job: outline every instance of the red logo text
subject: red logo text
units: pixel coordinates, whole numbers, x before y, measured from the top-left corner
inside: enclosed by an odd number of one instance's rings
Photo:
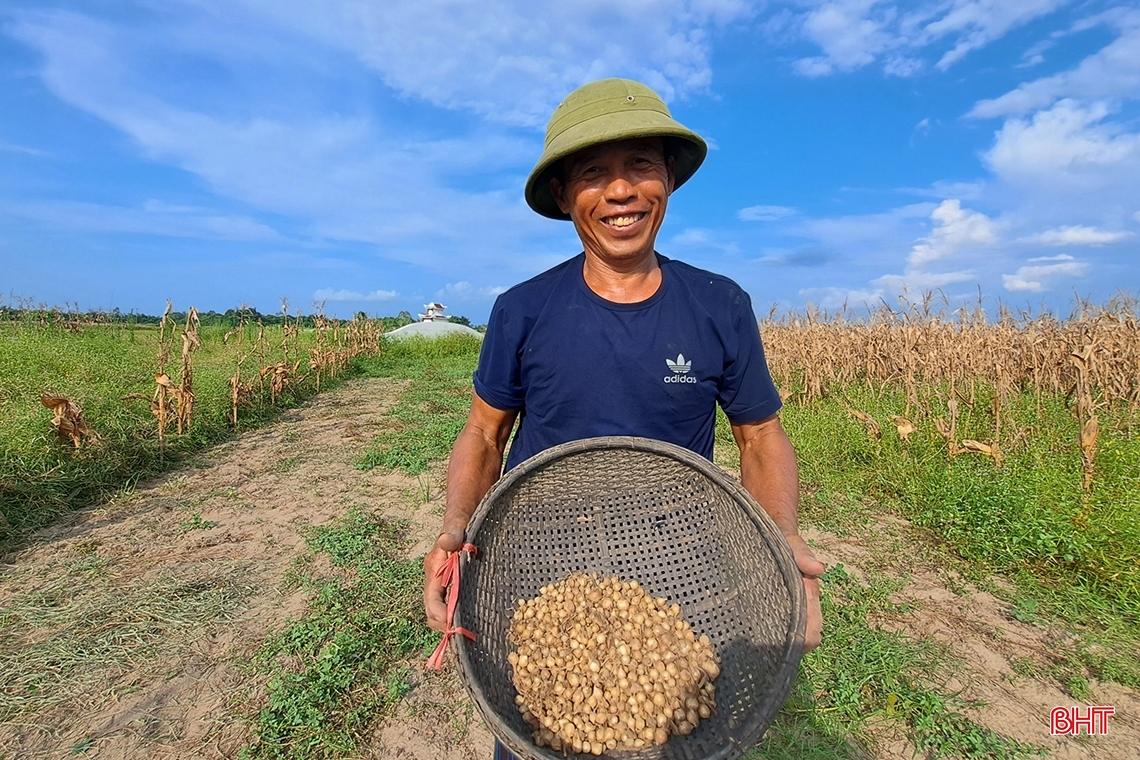
[[[1108,735],[1108,718],[1115,714],[1115,706],[1090,706],[1084,709],[1075,706],[1069,707],[1058,706],[1051,711],[1050,720],[1050,733],[1055,736],[1076,735],[1080,733],[1082,728],[1089,735]]]

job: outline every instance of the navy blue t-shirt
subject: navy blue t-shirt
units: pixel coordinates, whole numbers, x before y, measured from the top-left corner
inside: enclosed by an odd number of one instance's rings
[[[781,401],[767,366],[749,296],[732,280],[659,255],[662,283],[652,297],[632,305],[607,301],[590,290],[583,278],[584,253],[508,290],[497,298],[491,313],[474,382],[475,391],[488,404],[502,410],[520,410],[520,424],[506,464],[509,469],[545,449],[569,441],[605,435],[641,436],[674,443],[712,459],[716,404],[734,424],[759,421],[779,411]]]

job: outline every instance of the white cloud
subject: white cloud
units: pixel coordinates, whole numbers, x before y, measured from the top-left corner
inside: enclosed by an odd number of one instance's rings
[[[1051,246],[1068,246],[1073,245],[1098,246],[1122,241],[1133,236],[1132,232],[1122,231],[1114,232],[1099,230],[1092,227],[1077,225],[1063,226],[1024,238],[1024,242],[1034,243]]]
[[[831,61],[826,57],[811,57],[799,59],[793,63],[793,67],[797,74],[810,78],[816,78],[830,75],[835,72],[835,67]]]
[[[364,293],[343,289],[322,288],[314,292],[313,299],[318,302],[326,301],[339,302],[375,302],[393,300],[399,295],[396,291],[380,290]]]
[[[882,4],[876,0],[841,0],[837,2],[828,2],[809,12],[803,20],[803,35],[823,49],[825,56],[801,59],[795,63],[797,72],[810,77],[827,75],[835,71],[849,71],[869,64],[890,45],[891,37],[884,29],[887,20],[872,17],[875,6]]]
[[[683,246],[699,246],[711,243],[711,239],[707,230],[696,228],[687,228],[674,236],[671,241],[674,245]]]
[[[1043,63],[1045,59],[1043,54],[1055,45],[1055,39],[1044,39],[1032,45],[1023,53],[1021,62],[1017,64],[1017,68],[1029,68]]]
[[[975,273],[971,270],[962,270],[947,272],[930,272],[914,270],[909,270],[900,275],[896,274],[884,275],[872,281],[872,284],[888,291],[899,293],[918,293],[938,289],[953,284],[975,280]]]
[[[948,40],[951,47],[941,55],[935,66],[944,71],[973,51],[988,45],[1011,31],[1064,5],[1069,0],[953,0],[907,8],[903,4],[881,0],[830,0],[816,5],[799,19],[799,32],[802,37],[818,45],[824,55],[804,57],[795,61],[792,66],[801,76],[816,77],[851,71],[884,59],[884,73],[891,76],[909,77],[919,73],[926,65],[920,56],[926,49],[944,47]],[[770,34],[778,38],[786,35],[789,22],[784,15]]]
[[[1002,284],[1005,289],[1012,292],[1042,292],[1048,289],[1044,281],[1066,276],[1075,277],[1083,275],[1088,267],[1088,263],[1077,261],[1069,256],[1063,256],[1031,259],[1031,262],[1051,261],[1055,263],[1044,264],[1036,263],[1019,267],[1015,274],[1002,274]]]
[[[526,165],[534,156],[533,142],[495,132],[427,140],[398,125],[390,128],[368,115],[328,115],[323,109],[280,115],[278,105],[266,109],[230,106],[233,115],[186,107],[163,99],[173,95],[141,75],[153,62],[170,55],[202,56],[199,37],[187,39],[172,31],[116,26],[67,12],[28,15],[12,27],[16,37],[40,51],[44,61],[41,75],[48,88],[63,101],[109,123],[131,137],[148,158],[185,169],[201,178],[217,193],[261,210],[300,217],[303,233],[311,238],[379,244],[384,256],[440,269],[452,269],[455,249],[462,247],[468,264],[502,259],[502,251],[516,248],[529,237],[551,233],[551,227],[527,209],[516,191],[462,191],[453,187],[454,175],[493,166]],[[260,61],[295,76],[293,60]],[[218,235],[224,233],[224,220],[215,220]]]
[[[775,221],[794,216],[797,212],[796,208],[774,205],[758,205],[740,209],[737,213],[738,218],[744,221]]]
[[[1063,98],[1090,100],[1140,97],[1140,11],[1119,15],[1106,16],[1104,20],[1113,22],[1118,28],[1119,37],[1097,52],[1085,58],[1073,69],[1025,83],[998,98],[979,101],[967,115],[973,118],[989,118],[1024,115],[1034,110],[1044,108]]]
[[[0,151],[4,152],[17,153],[38,157],[47,157],[47,153],[38,149],[33,148],[0,140]]]
[[[931,271],[928,266],[934,262],[950,258],[959,259],[965,257],[976,259],[981,252],[990,248],[998,242],[998,225],[983,213],[962,208],[960,199],[946,199],[929,213],[934,226],[930,234],[913,243],[902,274],[885,274],[871,281],[871,285],[880,290],[891,292],[922,292],[976,279],[972,269],[954,269],[950,271]]]
[[[864,289],[851,289],[836,287],[826,287],[822,288],[809,288],[801,289],[798,294],[808,302],[825,309],[839,309],[846,308],[856,310],[862,308],[875,309],[880,303],[885,292],[881,289],[870,290]]]
[[[935,181],[930,187],[905,187],[897,188],[898,192],[911,194],[926,197],[945,199],[951,197],[961,200],[975,200],[981,198],[986,187],[984,181],[967,182],[943,181]]]
[[[988,246],[997,241],[997,235],[995,223],[982,213],[963,209],[959,199],[944,200],[930,215],[936,225],[930,237],[918,241],[913,247],[907,261],[908,268],[918,269],[933,261],[947,257],[969,246]]]
[[[535,3],[528,0],[487,0],[477,3],[367,3],[351,0],[312,3],[308,0],[239,0],[245,10],[299,34],[317,39],[358,58],[398,92],[447,108],[472,111],[496,121],[531,126],[544,125],[554,104],[576,86],[596,78],[618,74],[638,78],[657,89],[668,100],[706,89],[711,81],[709,31],[753,14],[752,4],[737,0],[640,0],[616,4],[606,0],[580,0],[563,3]],[[218,0],[196,0],[218,14],[230,13],[234,2]]]
[[[465,280],[447,284],[438,292],[438,297],[450,299],[467,300],[479,298],[493,298],[509,289],[503,286],[492,286],[477,288]]]
[[[196,239],[253,242],[266,242],[282,240],[282,236],[272,228],[249,217],[225,214],[204,208],[168,205],[152,200],[143,204],[141,208],[112,206],[91,203],[63,202],[24,203],[0,206],[0,212],[49,224],[54,228],[100,234],[122,233]]]
[[[1091,191],[1122,182],[1136,190],[1140,176],[1140,134],[1126,131],[1122,125],[1105,120],[1111,110],[1106,103],[1100,102],[1085,105],[1066,98],[1047,110],[1038,112],[1030,119],[1010,119],[997,133],[993,147],[984,156],[985,163],[1003,180],[1014,185],[1068,193],[1076,190]]]
[[[953,48],[942,56],[936,65],[940,70],[945,70],[974,50],[978,49],[1000,38],[1010,31],[1036,18],[1050,13],[1065,4],[1066,0],[959,0],[954,0],[953,4],[943,17],[925,26],[924,35],[929,39],[938,39],[951,34],[959,35]]]
[[[907,78],[915,76],[922,72],[925,67],[924,62],[918,58],[902,56],[895,56],[888,59],[884,66],[883,72],[889,76],[895,76],[901,78]]]

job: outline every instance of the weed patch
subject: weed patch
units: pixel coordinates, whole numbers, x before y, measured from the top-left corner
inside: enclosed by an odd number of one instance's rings
[[[343,577],[315,578],[303,569],[312,563],[301,563],[295,579],[313,593],[308,614],[268,639],[256,657],[257,667],[270,675],[265,703],[256,720],[254,742],[239,755],[248,759],[291,759],[336,757],[352,750],[370,726],[409,691],[408,670],[400,662],[413,652],[425,653],[439,638],[425,626],[421,601],[422,561],[404,559],[406,525],[354,510],[333,524],[308,530],[305,537],[311,557],[322,552]]]
[[[948,670],[945,650],[933,644],[878,630],[867,623],[868,615],[892,609],[889,597],[901,584],[876,578],[864,586],[837,564],[825,574],[822,601],[826,634],[820,647],[805,656],[794,692],[762,744],[749,756],[750,760],[794,758],[866,758],[867,750],[852,741],[869,742],[867,726],[881,720],[901,725],[917,750],[930,758],[951,758],[1012,760],[1040,756],[1044,750],[1003,736],[970,720],[960,710],[971,705],[923,685],[943,680]]]

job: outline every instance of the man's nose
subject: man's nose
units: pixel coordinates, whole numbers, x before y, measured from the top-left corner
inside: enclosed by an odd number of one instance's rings
[[[611,179],[606,188],[605,198],[608,202],[619,204],[631,201],[636,197],[636,190],[634,184],[622,174],[617,174]]]

